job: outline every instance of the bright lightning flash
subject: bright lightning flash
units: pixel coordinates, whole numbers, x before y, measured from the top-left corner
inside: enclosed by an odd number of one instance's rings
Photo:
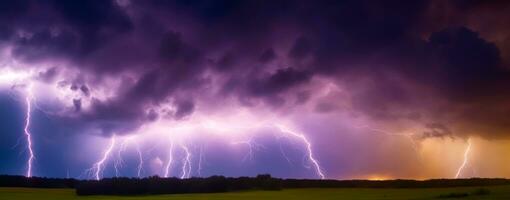
[[[182,144],[179,144],[179,147],[183,150],[184,154],[184,157],[182,161],[182,170],[180,178],[182,179],[191,177],[191,168],[192,170],[191,161],[191,153],[189,149],[186,145]],[[172,166],[173,161],[173,157],[174,149],[173,151],[174,146],[174,142],[172,141],[171,141],[168,154],[168,160],[164,170],[164,176],[165,178],[169,177],[170,173],[170,170]]]
[[[321,169],[321,168],[318,161],[317,161],[313,155],[312,146],[311,144],[306,137],[302,134],[295,132],[284,126],[280,124],[278,124],[275,126],[281,130],[279,131],[281,131],[290,135],[301,140],[304,144],[305,142],[307,152],[307,156],[309,160],[314,166],[316,170],[316,172],[321,179],[325,179],[325,176]]]
[[[105,162],[109,157],[114,147],[115,147],[116,141],[115,135],[113,135],[110,140],[110,144],[103,154],[103,156],[99,161],[95,163],[91,169],[88,169],[93,172],[96,180],[100,180],[102,172],[103,171]]]
[[[26,176],[31,178],[32,174],[32,168],[33,160],[35,159],[34,152],[32,148],[32,137],[31,133],[29,129],[30,125],[31,111],[31,105],[33,97],[32,87],[31,83],[27,88],[27,95],[25,99],[26,105],[26,116],[24,129],[24,133],[26,137],[27,143],[27,148],[29,153],[29,157],[27,163],[27,167]]]
[[[234,115],[230,121],[226,120],[224,116],[221,116],[221,120],[211,120],[211,116],[191,120],[183,124],[179,124],[173,129],[177,132],[183,132],[184,135],[187,132],[201,130],[207,130],[215,132],[230,139],[235,138],[234,133],[241,133],[253,129],[265,127],[277,127],[281,133],[289,137],[300,140],[305,145],[306,156],[307,160],[314,166],[317,176],[324,180],[325,176],[317,160],[314,156],[311,143],[303,134],[293,131],[289,128],[279,123],[268,122],[272,120],[258,120],[256,116],[250,116],[250,112],[235,112],[241,114],[238,116]],[[100,160],[93,164],[91,168],[85,171],[98,180],[101,178],[106,164],[112,155],[113,150],[118,147],[117,158],[115,161],[114,166],[117,176],[119,173],[119,168],[122,167],[122,153],[132,141],[135,146],[139,160],[137,171],[138,178],[142,175],[143,161],[143,156],[138,142],[131,138],[123,140],[114,135],[110,139],[109,144],[103,152]],[[26,108],[26,115],[24,129],[24,135],[26,138],[29,155],[27,166],[26,176],[31,178],[32,174],[33,162],[35,158],[33,147],[32,135],[30,131],[31,114],[34,101],[34,96],[32,90],[32,82],[27,83],[27,94],[25,98]],[[0,72],[0,83],[10,83],[28,80],[32,77],[32,73],[20,73],[12,71],[4,71]],[[187,178],[191,177],[192,161],[192,153],[188,147],[179,142],[178,144],[184,153],[182,164],[182,173],[181,178]],[[168,159],[164,169],[164,177],[169,177],[173,159],[173,141],[170,145]],[[259,148],[260,146],[252,141],[242,142],[250,147],[249,158],[253,159],[253,148]],[[202,150],[200,150],[200,154],[198,166],[198,174],[202,169]],[[168,128],[168,125],[162,125],[165,123],[155,125],[155,129]],[[280,146],[280,151],[290,164],[290,161]],[[116,147],[116,142],[120,142],[120,146]]]
[[[183,160],[182,171],[181,179],[188,178],[191,176],[191,154],[187,146],[180,144],[181,148],[184,150],[185,156]]]
[[[35,158],[33,148],[32,135],[30,131],[30,127],[32,107],[32,102],[34,98],[32,87],[33,86],[31,82],[29,82],[26,87],[26,94],[25,98],[26,110],[24,130],[24,134],[26,138],[27,144],[27,148],[29,155],[27,162],[27,169],[25,173],[27,177],[32,177],[32,172],[33,162]],[[11,84],[16,85],[16,82],[21,81],[26,81],[31,76],[31,72],[18,72],[7,69],[0,71],[0,84]]]
[[[176,123],[172,122],[162,123],[154,123],[143,128],[144,138],[153,138],[159,141],[162,138],[169,138],[166,152],[167,158],[161,170],[163,178],[172,176],[175,161],[177,154],[182,160],[179,167],[180,171],[179,178],[189,178],[192,176],[193,162],[197,160],[198,175],[201,175],[202,165],[202,147],[199,152],[195,152],[200,156],[193,160],[194,149],[189,148],[188,143],[193,141],[187,141],[197,137],[196,133],[200,133],[200,137],[204,137],[203,133],[208,133],[212,137],[221,137],[231,144],[247,145],[248,149],[248,154],[243,160],[249,159],[252,160],[254,156],[255,150],[266,149],[261,144],[257,144],[254,140],[237,140],[240,138],[253,138],[253,135],[245,135],[252,134],[254,130],[265,128],[276,128],[278,133],[274,135],[277,139],[284,137],[289,139],[296,140],[303,144],[305,159],[318,177],[322,179],[326,178],[319,163],[314,154],[312,144],[304,134],[295,131],[279,122],[263,120],[263,121],[237,117],[232,116],[231,120],[222,116],[220,120],[215,120],[210,115],[207,119],[196,118],[183,122]],[[110,145],[106,150],[102,159],[96,163],[93,168],[98,180],[104,167],[104,163],[108,158],[112,149],[116,148],[114,139]],[[118,158],[127,144],[126,140],[120,147]],[[289,158],[285,154],[280,144],[280,151],[287,161],[291,163]],[[122,164],[122,160],[119,159],[114,167],[119,168]],[[139,171],[141,170],[142,160],[140,155]],[[172,134],[167,134],[169,130]],[[178,152],[175,148],[179,148]]]
[[[469,155],[469,154],[471,150],[472,142],[471,144],[471,139],[469,138],[467,142],[468,142],[468,144],[465,150],[464,154],[464,158],[462,163],[460,167],[459,167],[455,176],[455,178],[459,178],[463,170],[467,164],[468,163]]]
[[[242,161],[244,162],[249,159],[251,161],[253,161],[254,157],[254,150],[266,149],[266,147],[254,141],[253,138],[250,138],[250,139],[243,141],[237,141],[231,142],[231,144],[236,145],[246,145],[248,148],[248,152],[246,156],[244,157]]]
[[[138,155],[137,177],[141,177],[141,175],[143,167],[143,155],[141,151],[136,137],[135,136],[131,136],[124,139],[120,145],[119,150],[118,148],[117,158],[114,163],[115,172],[117,177],[119,174],[119,168],[121,168],[123,164],[122,154],[127,148],[129,144],[133,144]]]
[[[166,178],[169,177],[170,168],[173,161],[173,141],[171,141],[168,154],[168,159],[167,163],[165,167],[164,177]]]

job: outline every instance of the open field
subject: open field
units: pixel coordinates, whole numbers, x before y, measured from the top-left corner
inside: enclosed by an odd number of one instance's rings
[[[109,196],[76,196],[73,189],[45,189],[23,188],[0,188],[0,200],[23,200],[27,199],[50,200],[97,199],[101,200],[116,199],[138,199],[142,200],[149,199],[184,199],[188,200],[201,199],[223,199],[227,200],[250,199],[322,199],[326,200],[331,199],[357,199],[361,200],[384,199],[390,199],[394,200],[405,199],[510,199],[510,186],[488,186],[484,187],[470,187],[448,188],[414,189],[376,189],[354,188],[322,189],[288,189],[280,191],[256,191],[204,194],[188,194],[166,195],[138,196],[129,197]],[[474,194],[480,191],[480,188],[484,188],[485,194]],[[439,197],[443,194],[443,198]]]

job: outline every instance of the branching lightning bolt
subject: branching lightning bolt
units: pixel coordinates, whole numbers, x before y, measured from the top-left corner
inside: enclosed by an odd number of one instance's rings
[[[34,152],[32,148],[32,140],[31,136],[32,136],[29,129],[30,125],[31,111],[31,104],[33,97],[32,89],[32,85],[28,85],[27,90],[27,95],[25,99],[26,105],[26,116],[24,129],[24,133],[26,137],[27,143],[27,148],[29,153],[29,157],[27,161],[27,167],[26,176],[31,178],[32,174],[32,168],[33,160],[35,159]]]
[[[254,141],[253,138],[250,138],[250,139],[242,141],[237,141],[231,142],[231,144],[236,145],[245,145],[248,147],[248,151],[247,155],[243,158],[242,162],[244,162],[248,159],[251,161],[253,161],[254,155],[254,150],[256,150],[265,149],[266,147]]]
[[[181,148],[184,150],[185,156],[183,160],[182,168],[182,172],[181,179],[188,178],[191,176],[191,154],[187,146],[180,144]]]
[[[168,155],[168,159],[167,163],[165,167],[165,171],[164,176],[165,178],[169,177],[169,173],[170,169],[173,159],[173,140],[170,144]]]
[[[183,151],[185,155],[184,155],[182,163],[182,167],[181,170],[182,170],[180,178],[182,179],[191,177],[191,168],[192,170],[191,163],[191,153],[186,145],[182,144],[178,144]],[[170,174],[170,170],[172,166],[173,160],[173,149],[174,144],[173,140],[170,144],[168,155],[168,160],[165,166],[164,175],[165,178],[168,178]]]
[[[104,164],[105,162],[109,157],[116,143],[116,138],[114,134],[111,138],[110,143],[107,149],[104,151],[103,156],[98,162],[96,162],[90,170],[93,172],[96,180],[100,180],[102,172],[104,168]]]
[[[324,180],[325,176],[318,161],[315,157],[312,149],[312,145],[305,135],[294,131],[283,125],[273,121],[269,123],[265,120],[257,124],[252,123],[253,120],[250,120],[250,126],[235,126],[228,123],[214,123],[210,124],[194,123],[183,126],[186,128],[192,129],[210,128],[214,131],[231,133],[239,130],[243,130],[261,127],[267,125],[271,127],[276,126],[287,138],[291,137],[303,143],[305,154],[304,158],[314,170],[318,177]],[[119,176],[119,170],[123,164],[122,155],[131,141],[135,146],[138,156],[139,161],[137,171],[138,177],[141,177],[144,163],[143,156],[138,141],[133,141],[133,137],[124,139],[113,135],[110,139],[109,143],[101,154],[99,160],[93,164],[91,168],[87,169],[86,172],[89,177],[93,177],[97,180],[101,180],[106,165],[110,159],[114,161],[113,166],[115,169],[115,175]],[[24,129],[24,135],[26,138],[28,151],[30,155],[27,161],[27,167],[26,176],[31,178],[32,174],[33,163],[35,159],[33,148],[33,144],[32,135],[30,131],[31,113],[33,108],[38,108],[32,92],[32,84],[27,84],[27,94],[25,98],[26,108],[26,115]],[[192,159],[192,153],[196,151],[181,143],[177,143],[183,151],[182,171],[181,178],[187,178],[191,177],[192,165],[197,159]],[[253,160],[254,156],[254,150],[259,150],[266,147],[251,139],[247,141],[233,142],[239,144],[246,144],[249,149],[248,155],[243,160],[248,159]],[[173,150],[174,143],[172,141],[169,148],[168,159],[164,167],[164,177],[169,177],[174,159]],[[11,73],[7,74],[0,74],[0,81],[9,81],[21,79],[25,80],[31,74],[20,74]],[[198,166],[197,171],[200,176],[202,169],[202,147],[198,159]],[[280,144],[280,152],[291,165],[291,161]],[[119,151],[114,153],[117,149]]]
[[[281,141],[279,144],[279,148],[282,155],[287,161],[289,164],[290,165],[292,165],[292,163],[290,159],[285,152],[282,146]]]
[[[137,139],[133,136],[134,137],[129,137],[124,139],[119,148],[117,158],[114,163],[114,165],[116,176],[119,176],[119,170],[123,165],[122,152],[126,150],[128,145],[132,142],[135,146],[135,150],[137,151],[138,157],[137,177],[141,177],[141,173],[143,168],[143,155],[140,149],[138,142],[134,139]]]
[[[301,140],[306,145],[307,155],[308,160],[314,165],[317,174],[321,179],[325,179],[325,177],[324,173],[323,173],[318,161],[315,158],[313,154],[312,147],[311,143],[308,140],[304,135],[293,131],[286,127],[280,124],[277,124],[276,127],[282,132]]]
[[[32,135],[30,131],[30,125],[31,119],[32,105],[34,97],[32,89],[32,82],[28,82],[26,89],[26,95],[25,97],[26,111],[24,129],[24,135],[26,139],[27,146],[26,149],[28,150],[29,156],[27,163],[27,167],[25,175],[28,177],[32,177],[33,162],[35,158],[34,152],[33,148]],[[15,88],[17,81],[26,80],[31,76],[31,72],[16,72],[8,70],[2,70],[0,73],[0,84],[5,82],[9,83],[14,82],[14,85],[10,88]]]
[[[394,133],[387,131],[379,129],[373,128],[371,128],[367,126],[362,126],[359,128],[366,128],[371,131],[375,133],[383,134],[385,135],[392,136],[405,137],[410,143],[412,147],[415,152],[419,157],[419,161],[422,162],[423,162],[422,153],[421,155],[420,149],[418,144],[415,140],[415,138],[412,138],[416,135],[413,133]]]
[[[459,177],[461,174],[466,165],[467,165],[469,157],[469,154],[471,150],[472,142],[471,144],[471,139],[469,138],[467,142],[468,144],[465,150],[464,154],[464,158],[462,163],[460,167],[458,168],[455,178],[459,178]]]
[[[137,172],[137,177],[139,177],[140,179],[143,167],[143,155],[141,151],[138,143],[135,143],[136,150],[138,154],[139,160],[139,162]]]
[[[203,154],[202,156],[203,147],[201,145],[199,152],[199,159],[197,172],[199,176],[203,175],[201,174],[202,170],[202,164],[203,156],[202,158]]]

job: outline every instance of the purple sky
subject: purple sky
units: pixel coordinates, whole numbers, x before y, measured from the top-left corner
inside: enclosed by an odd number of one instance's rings
[[[510,128],[510,3],[503,1],[379,1],[355,0],[323,2],[305,1],[276,1],[196,0],[176,1],[114,0],[70,1],[9,0],[0,2],[0,121],[0,174],[26,174],[30,163],[32,175],[81,178],[163,175],[182,177],[219,175],[234,176],[251,176],[261,173],[270,173],[278,177],[347,179],[354,178],[382,179],[395,178],[510,177]],[[28,101],[31,107],[29,130],[35,159],[30,162],[25,131]]]

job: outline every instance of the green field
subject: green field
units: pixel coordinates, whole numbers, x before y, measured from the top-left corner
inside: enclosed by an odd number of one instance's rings
[[[364,189],[358,188],[350,189],[346,188],[338,189],[293,189],[278,191],[258,191],[240,192],[207,194],[190,194],[168,195],[138,196],[130,197],[108,196],[90,196],[80,197],[75,195],[74,190],[70,189],[44,189],[22,188],[0,188],[0,200],[19,200],[30,199],[45,200],[102,199],[138,199],[142,200],[147,199],[185,199],[189,200],[198,199],[225,199],[227,200],[254,199],[327,199],[365,199],[369,200],[374,199],[390,199],[394,200],[403,199],[443,199],[438,197],[442,195],[460,194],[469,195],[466,197],[452,197],[444,199],[510,199],[510,186],[487,186],[485,191],[490,191],[489,194],[480,195],[475,193],[482,187],[441,188],[427,189]]]

